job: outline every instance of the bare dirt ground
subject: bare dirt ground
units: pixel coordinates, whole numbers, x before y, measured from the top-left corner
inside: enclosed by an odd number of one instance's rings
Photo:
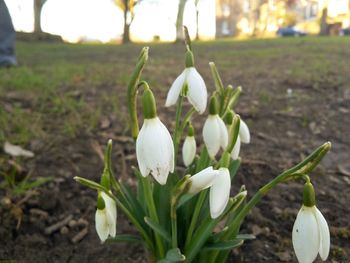
[[[14,122],[2,122],[3,128],[1,140],[10,140],[15,143],[22,142],[26,148],[34,152],[36,157],[20,161],[22,168],[27,171],[31,171],[34,177],[54,177],[50,182],[39,188],[29,192],[31,196],[17,196],[12,200],[13,204],[20,202],[17,210],[3,204],[0,208],[0,260],[11,262],[146,262],[143,248],[135,245],[110,243],[101,245],[94,229],[94,220],[96,193],[77,184],[72,178],[77,175],[98,181],[102,168],[102,162],[99,154],[110,137],[114,140],[113,152],[114,170],[119,179],[133,183],[129,167],[136,164],[135,151],[126,120],[126,83],[134,65],[141,46],[67,46],[52,44],[33,44],[19,43],[18,50],[21,65],[17,68],[0,70],[0,96],[3,118],[13,119],[22,117],[15,114],[17,108],[28,111],[30,116],[40,116],[40,129],[24,139],[18,139]],[[241,155],[243,162],[233,186],[232,194],[244,183],[250,196],[260,187],[284,170],[297,163],[319,145],[327,141],[332,141],[332,150],[314,173],[310,175],[316,190],[318,208],[322,211],[329,224],[331,233],[331,252],[327,262],[350,262],[350,190],[350,76],[350,41],[342,38],[318,39],[294,39],[207,43],[195,44],[197,68],[204,78],[210,91],[214,90],[208,62],[215,61],[225,84],[241,85],[244,91],[236,110],[250,127],[252,138],[251,144],[242,146]],[[302,182],[292,182],[277,187],[253,210],[243,225],[242,232],[255,234],[257,239],[247,242],[231,254],[230,262],[297,262],[292,249],[291,234],[294,221],[301,204]],[[163,107],[167,91],[175,77],[183,70],[183,45],[151,45],[150,60],[143,75],[156,91],[161,119],[171,128],[175,116],[173,108],[167,109]],[[84,104],[77,112],[84,117],[71,119],[71,112],[67,110],[50,111],[57,105],[52,94],[69,99],[70,104],[82,100]],[[38,77],[54,79],[54,93],[40,98],[41,90],[23,91],[19,85],[44,85]],[[57,79],[56,74],[64,74],[57,68],[45,71],[62,62],[74,66],[67,80]],[[117,229],[119,233],[136,233],[123,215],[119,212]],[[26,79],[19,84],[11,80],[31,69],[37,80]],[[90,116],[98,106],[99,112],[93,125],[87,123],[84,112]],[[204,117],[196,118],[197,135],[201,133]],[[63,128],[72,122],[76,125],[73,134]],[[119,102],[115,105],[103,96],[111,96]],[[0,153],[2,164],[9,158]],[[0,189],[0,196],[6,196],[6,190]],[[8,168],[7,164],[1,167],[2,172]],[[39,60],[32,59],[40,54]],[[100,69],[97,64],[105,65]]]

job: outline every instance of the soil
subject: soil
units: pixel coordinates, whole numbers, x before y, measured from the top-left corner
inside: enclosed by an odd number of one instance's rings
[[[349,165],[350,153],[350,106],[350,79],[344,78],[340,81],[332,81],[343,73],[331,68],[324,74],[333,79],[325,79],[316,84],[312,81],[308,82],[289,77],[287,73],[275,79],[269,75],[244,73],[244,69],[256,65],[261,67],[262,61],[257,57],[248,61],[241,59],[240,68],[222,70],[224,83],[236,82],[244,86],[244,92],[236,110],[250,127],[252,139],[250,145],[242,145],[241,156],[243,161],[232,189],[232,194],[244,183],[247,188],[250,196],[261,186],[284,170],[297,163],[314,149],[326,141],[332,141],[332,150],[317,169],[310,175],[315,186],[317,197],[317,205],[329,223],[331,234],[331,252],[327,262],[350,262],[350,190],[350,169]],[[131,172],[126,168],[136,164],[134,145],[126,125],[107,113],[100,121],[99,128],[92,132],[83,130],[73,139],[53,133],[52,141],[32,140],[27,148],[36,153],[34,158],[23,162],[24,169],[42,177],[50,176],[54,179],[44,186],[29,192],[27,200],[13,199],[13,203],[23,201],[17,210],[3,202],[0,211],[0,262],[147,262],[143,248],[136,245],[117,243],[108,243],[101,245],[94,228],[94,220],[96,193],[76,183],[72,178],[77,175],[98,181],[103,165],[99,154],[109,137],[114,140],[113,150],[114,170],[119,179],[133,183]],[[234,250],[229,262],[297,262],[292,248],[291,237],[292,226],[301,205],[302,189],[302,182],[291,182],[279,186],[268,194],[251,213],[243,224],[242,232],[255,234],[257,239],[246,242],[241,248]],[[286,70],[286,57],[281,53],[269,62],[265,66],[272,70]],[[118,233],[135,233],[134,227],[119,212],[117,228]],[[164,122],[171,126],[174,115],[173,109],[158,108]],[[198,46],[198,51],[204,58],[199,61],[199,66],[206,67],[206,52],[211,50],[210,45]],[[155,51],[153,55],[157,58],[164,56],[172,47],[180,53],[181,47],[171,46]],[[168,88],[176,74],[172,75],[160,80],[161,84]],[[122,90],[122,86],[106,85],[98,88],[111,91]],[[167,89],[160,89],[158,99],[164,101]],[[201,117],[196,119],[198,134],[202,125]],[[259,48],[270,48],[270,44],[260,43]],[[126,58],[131,69],[134,63],[134,59]],[[206,71],[203,78],[210,79],[210,72]],[[91,96],[88,90],[84,90],[82,96]],[[126,113],[126,105],[122,104],[120,111]],[[52,230],[57,222],[61,222],[62,226]],[[300,45],[300,42],[293,42],[294,47]],[[130,46],[133,51],[140,47]],[[125,96],[122,91],[121,102]],[[340,58],[345,54],[337,54]],[[241,44],[243,51],[245,46]],[[348,49],[346,55],[350,55]],[[150,74],[150,70],[144,74]]]

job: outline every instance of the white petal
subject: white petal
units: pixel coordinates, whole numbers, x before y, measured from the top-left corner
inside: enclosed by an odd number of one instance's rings
[[[239,156],[241,144],[240,139],[240,137],[238,136],[235,144],[233,149],[231,153],[231,157],[233,160],[237,160]]]
[[[183,87],[187,73],[187,72],[186,68],[175,80],[172,85],[168,93],[166,101],[165,106],[168,107],[172,105],[176,104],[178,98]]]
[[[299,263],[312,263],[317,256],[319,249],[320,243],[318,225],[313,211],[314,207],[310,207],[302,206],[298,214],[295,222],[293,227],[292,238],[293,245],[295,253]]]
[[[210,195],[209,199],[210,203],[210,213],[212,218],[214,219],[220,216],[225,209],[229,199],[230,194],[231,182],[229,170],[226,168],[220,168],[219,173],[210,189]]]
[[[147,168],[145,155],[146,153],[145,149],[144,148],[146,133],[145,133],[147,122],[146,125],[144,124],[141,129],[138,135],[136,142],[136,155],[139,168],[142,176],[146,177],[150,172],[151,171]]]
[[[147,119],[145,120],[138,137],[136,144],[136,149],[137,157],[140,168],[146,170],[146,172],[150,172],[153,176],[161,185],[166,183],[168,174],[174,170],[174,148],[172,140],[170,135],[167,129],[157,117],[152,119]]]
[[[203,139],[208,151],[210,158],[214,158],[220,148],[220,128],[217,121],[216,116],[212,115],[209,115],[204,125],[203,130]]]
[[[319,252],[320,256],[324,262],[326,260],[329,254],[330,248],[330,235],[329,228],[327,222],[320,211],[315,206],[315,215],[318,225],[320,237],[320,243]]]
[[[219,175],[219,171],[217,170],[213,170],[212,166],[207,168],[190,177],[191,183],[191,188],[189,189],[189,193],[194,194],[198,193],[200,191],[205,189],[209,187],[213,184],[213,182],[217,177]]]
[[[241,119],[240,122],[240,126],[239,135],[242,143],[250,143],[250,132],[248,127],[246,123]]]
[[[106,209],[100,210],[101,209],[97,209],[95,215],[95,225],[97,233],[101,241],[103,242],[108,238],[109,230],[107,215]]]
[[[227,147],[228,143],[228,134],[227,129],[224,122],[223,121],[218,115],[215,115],[217,120],[220,131],[220,145],[224,150]]]
[[[183,160],[186,167],[188,167],[193,161],[195,157],[196,151],[196,142],[194,136],[186,136],[183,146],[182,150]]]
[[[207,89],[204,80],[194,67],[192,67],[187,69],[188,71],[187,77],[188,89],[188,99],[195,109],[201,114],[206,111],[205,110],[207,105]]]
[[[117,214],[116,205],[115,201],[106,194],[103,192],[102,191],[101,195],[105,203],[105,208],[107,212],[107,216],[109,231],[109,235],[113,237],[115,237],[116,233],[116,226]]]

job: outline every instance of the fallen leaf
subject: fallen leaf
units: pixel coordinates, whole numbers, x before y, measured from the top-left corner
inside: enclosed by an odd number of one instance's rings
[[[17,145],[14,145],[6,141],[4,145],[4,152],[12,156],[16,157],[20,156],[29,157],[34,157],[34,153],[30,151],[26,150],[21,147]]]

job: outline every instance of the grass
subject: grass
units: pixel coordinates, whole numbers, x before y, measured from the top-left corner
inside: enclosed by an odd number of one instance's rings
[[[0,69],[0,99],[1,103],[0,114],[0,145],[5,139],[14,143],[27,144],[31,139],[44,138],[49,134],[74,138],[84,131],[93,132],[97,129],[102,115],[117,116],[120,120],[125,119],[125,92],[130,74],[142,45],[136,44],[123,46],[111,45],[75,45],[52,43],[28,43],[21,42],[17,43],[18,68]],[[243,86],[248,92],[253,92],[253,88],[258,89],[261,82],[272,80],[280,85],[284,84],[316,88],[326,86],[332,89],[349,81],[350,61],[344,58],[350,55],[350,38],[330,37],[306,38],[291,38],[235,41],[229,40],[222,40],[214,42],[202,42],[194,44],[196,65],[207,82],[209,89],[213,90],[213,85],[208,64],[209,61],[218,61],[217,65],[224,78],[224,82]],[[156,91],[166,91],[174,79],[183,69],[183,46],[170,44],[150,44],[150,59],[144,74],[146,79]],[[263,103],[268,104],[273,96],[266,88],[258,92]]]

